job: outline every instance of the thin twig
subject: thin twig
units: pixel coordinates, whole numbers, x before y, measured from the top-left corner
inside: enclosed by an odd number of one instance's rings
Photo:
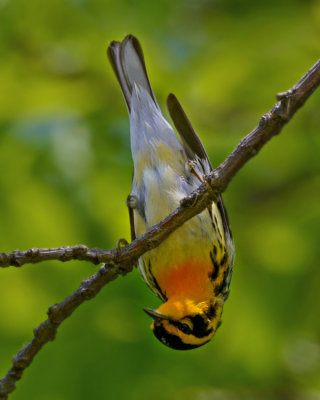
[[[157,246],[176,229],[189,219],[201,212],[204,208],[210,204],[217,194],[224,192],[230,181],[243,165],[251,158],[257,154],[264,144],[280,131],[313,92],[320,85],[320,59],[295,86],[287,92],[278,94],[278,103],[260,119],[258,126],[242,140],[236,148],[219,167],[212,172],[195,192],[181,201],[181,205],[161,222],[150,229],[143,235],[125,247],[110,250],[90,249],[82,245],[49,249],[32,249],[25,251],[15,251],[9,254],[0,252],[0,267],[21,266],[26,263],[36,263],[47,260],[53,260],[68,261],[73,259],[89,261],[95,264],[106,262],[96,274],[82,282],[78,290],[61,302],[50,307],[48,311],[48,319],[41,324],[34,331],[34,337],[13,359],[13,365],[7,374],[0,381],[0,400],[8,399],[8,394],[15,389],[15,382],[21,378],[23,372],[30,364],[34,357],[45,343],[54,339],[59,325],[84,301],[93,298],[104,285],[117,278],[120,274],[124,275],[131,271],[133,266],[141,255]]]
[[[93,248],[91,249],[83,245],[77,245],[75,246],[65,246],[57,248],[41,248],[43,249],[34,248],[24,251],[16,250],[11,253],[0,253],[0,266],[4,268],[11,266],[20,267],[27,263],[37,263],[50,260],[58,260],[64,262],[74,260],[88,261],[94,264],[97,264],[108,261],[108,254],[113,251],[104,250]]]

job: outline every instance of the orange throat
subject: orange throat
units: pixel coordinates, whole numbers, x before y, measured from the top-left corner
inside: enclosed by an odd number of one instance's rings
[[[193,316],[206,314],[211,321],[210,325],[214,328],[213,332],[215,332],[222,313],[223,301],[214,295],[214,289],[211,277],[214,268],[211,262],[195,260],[188,260],[188,262],[179,263],[169,267],[163,268],[156,276],[157,281],[161,289],[166,296],[167,301],[159,306],[158,311],[174,320],[180,320],[188,316]]]
[[[184,262],[175,264],[161,269],[156,276],[157,281],[160,287],[163,291],[168,299],[188,298],[198,302],[205,300],[212,296],[213,289],[212,284],[209,278],[213,269],[212,263],[207,261],[189,260]]]

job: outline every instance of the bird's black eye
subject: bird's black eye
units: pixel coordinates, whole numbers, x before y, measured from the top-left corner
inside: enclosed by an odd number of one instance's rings
[[[192,332],[190,327],[188,326],[190,325],[183,323],[185,324],[181,324],[180,327],[179,327],[182,332],[186,334],[191,334],[191,332]]]

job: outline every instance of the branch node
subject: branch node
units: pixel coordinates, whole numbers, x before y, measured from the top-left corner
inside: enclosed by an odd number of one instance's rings
[[[86,255],[88,251],[88,247],[84,245],[80,245],[82,244],[75,246],[75,254],[82,256]]]
[[[288,122],[292,116],[290,110],[293,102],[294,102],[297,91],[298,90],[294,87],[286,92],[278,93],[276,98],[281,101],[275,105],[274,110],[276,115],[281,118],[284,122]]]
[[[70,257],[72,253],[70,251],[70,247],[68,246],[64,246],[60,248],[63,250],[63,253],[60,257],[60,261],[65,262],[71,259],[70,258]]]
[[[131,264],[123,266],[119,266],[118,273],[123,276],[125,276],[127,273],[132,271],[133,269],[133,265]]]
[[[56,329],[48,329],[48,324],[44,323],[42,323],[42,324],[35,328],[34,327],[33,333],[35,337],[39,342],[44,343],[45,343],[50,340],[51,341],[53,341],[55,339],[56,333]],[[53,324],[54,324],[52,321],[50,318],[50,322]],[[54,325],[58,326],[58,324],[56,324]]]
[[[83,299],[85,300],[89,300],[93,298],[94,296],[95,298],[95,292],[89,288],[87,287],[83,287],[82,289],[81,287],[80,293]]]
[[[258,128],[262,128],[266,126],[269,121],[271,117],[271,116],[270,112],[269,112],[265,114],[260,118],[258,126],[260,127]]]
[[[16,375],[21,376],[20,370],[22,370],[26,368],[30,363],[28,357],[26,356],[22,356],[18,353],[12,360],[13,366],[16,371]]]
[[[38,248],[30,248],[28,251],[27,249],[26,256],[33,258],[38,256],[40,252]]]
[[[198,197],[196,193],[193,193],[187,197],[183,198],[180,202],[180,206],[183,208],[193,208],[195,205],[197,201],[197,197]]]
[[[218,192],[219,194],[222,190],[222,189],[219,185],[219,176],[220,174],[218,170],[216,169],[210,173],[210,175],[205,176],[207,186],[209,186],[211,190],[213,198],[213,200],[216,199],[217,195]]]
[[[98,273],[102,276],[106,274],[107,272],[107,266],[111,263],[109,262],[107,263],[102,265],[99,269]]]
[[[21,267],[23,265],[23,261],[19,259],[20,250],[16,250],[11,253],[12,254],[7,255],[9,264],[15,267]]]
[[[102,254],[100,249],[96,248],[92,248],[91,251],[92,254],[93,252],[93,256],[95,259],[95,261],[93,261],[96,265],[101,263],[105,261],[103,258],[103,254]]]
[[[61,320],[61,318],[59,316],[59,308],[57,304],[54,304],[48,309],[47,314],[50,321],[56,324],[60,324]]]
[[[273,107],[274,114],[284,122],[286,122],[290,119],[288,111],[289,109],[291,97],[285,97]],[[279,130],[278,133],[280,132]]]
[[[294,96],[296,92],[296,88],[295,87],[293,88],[288,90],[284,92],[281,92],[276,95],[276,99],[280,101],[287,99],[290,97]]]
[[[152,250],[153,248],[157,246],[158,242],[158,241],[154,239],[149,239],[151,240],[147,240],[146,245],[146,246],[148,250]]]

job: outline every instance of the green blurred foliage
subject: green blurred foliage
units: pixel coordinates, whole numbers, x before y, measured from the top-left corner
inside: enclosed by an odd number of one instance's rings
[[[202,0],[196,1],[104,0],[0,0],[0,233],[1,251],[79,244],[113,249],[120,237],[130,237],[125,200],[131,184],[131,161],[128,118],[118,85],[105,56],[107,43],[128,33],[134,33],[142,42],[152,83],[161,105],[171,90],[180,99],[209,152],[214,165],[218,165],[275,102],[275,94],[291,87],[318,59],[320,47],[320,3],[316,0]],[[83,305],[60,327],[56,340],[45,346],[24,374],[11,398],[17,400],[130,399],[134,400],[285,399],[320,399],[320,374],[319,163],[320,95],[317,91],[281,134],[273,140],[237,174],[224,196],[236,244],[235,265],[230,297],[225,307],[222,326],[211,344],[190,352],[176,352],[161,345],[153,336],[149,328],[150,321],[141,308],[159,305],[136,271],[110,284],[93,300]],[[87,263],[74,262],[66,263],[50,262],[0,270],[0,376],[4,375],[10,366],[11,358],[32,336],[32,329],[44,320],[49,306],[62,300],[77,288],[82,280],[98,269]]]

